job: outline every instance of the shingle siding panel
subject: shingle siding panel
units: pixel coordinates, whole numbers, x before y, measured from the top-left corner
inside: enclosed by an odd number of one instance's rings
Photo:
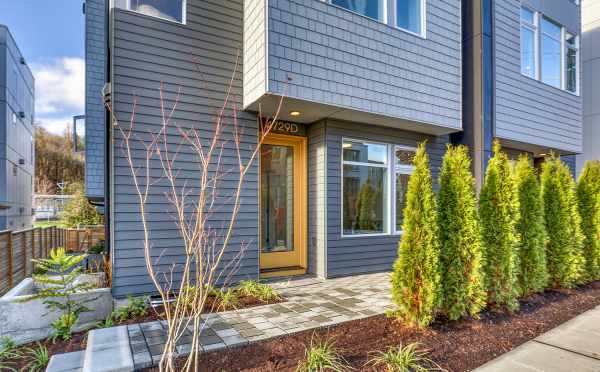
[[[494,135],[499,138],[551,148],[568,152],[580,152],[582,137],[582,99],[577,96],[524,76],[520,72],[520,10],[521,2],[516,0],[495,0],[494,36],[495,44],[495,118]],[[525,4],[565,24],[570,29],[580,34],[579,8],[567,1],[555,2],[544,2],[529,0]]]
[[[181,95],[169,129],[169,138],[172,143],[180,142],[176,124],[184,128],[198,127],[205,139],[212,135],[212,124],[224,98],[239,55],[237,70],[233,85],[231,103],[241,107],[242,93],[242,54],[243,2],[239,0],[229,2],[188,0],[187,25],[181,25],[118,9],[113,10],[114,24],[112,76],[115,110],[120,121],[129,118],[134,97],[137,101],[136,133],[147,138],[149,132],[156,132],[161,124],[159,88],[162,81],[166,105],[172,105],[179,89]],[[138,209],[130,172],[122,154],[118,149],[119,136],[115,134],[113,189],[113,225],[115,263],[113,285],[113,291],[116,296],[154,292],[145,269]],[[245,248],[237,270],[225,273],[222,279],[234,280],[258,277],[258,162],[248,173],[242,196],[242,204],[233,239],[225,255],[223,264],[235,264],[236,256]],[[148,208],[152,232],[153,254],[155,258],[161,255],[162,268],[169,268],[172,263],[183,263],[182,244],[172,216],[169,212],[172,208],[164,197],[165,185],[157,185],[150,196]],[[243,157],[249,157],[249,149],[257,142],[257,120],[254,114],[238,111],[237,120],[244,134],[242,138]],[[197,160],[190,148],[183,146],[178,164],[180,180],[193,184],[199,177]],[[213,227],[220,227],[227,221],[231,203],[221,200],[222,207],[210,217]],[[228,170],[237,164],[233,144],[230,140],[225,147],[223,163]],[[232,194],[237,183],[234,171],[219,185],[223,196]],[[232,111],[224,114],[229,127],[223,135],[231,138]],[[160,175],[162,170],[156,161],[150,164],[152,175]],[[138,162],[145,157],[138,145],[133,154]],[[175,272],[175,279],[179,278],[181,269],[179,265]],[[192,196],[197,194],[199,190],[192,190]]]

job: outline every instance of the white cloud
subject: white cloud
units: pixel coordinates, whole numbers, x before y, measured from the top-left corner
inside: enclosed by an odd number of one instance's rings
[[[48,131],[55,134],[63,134],[68,125],[72,125],[73,118],[71,117],[52,118],[38,117],[36,120],[36,125],[44,128]]]
[[[82,114],[84,112],[85,96],[85,63],[83,58],[76,58],[66,57],[62,58],[53,59],[47,63],[40,63],[32,64],[32,68],[35,79],[35,102],[36,116],[43,117],[50,114],[59,115],[64,117]]]

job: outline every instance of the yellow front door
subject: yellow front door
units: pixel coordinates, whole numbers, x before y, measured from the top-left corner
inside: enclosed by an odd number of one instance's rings
[[[307,161],[306,138],[279,134],[270,134],[261,147],[260,168],[260,261],[261,277],[302,274],[306,272],[306,256],[307,222],[306,208],[307,200],[307,186],[306,165]]]

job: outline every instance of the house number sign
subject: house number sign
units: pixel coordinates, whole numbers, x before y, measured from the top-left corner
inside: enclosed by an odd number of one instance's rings
[[[271,133],[277,133],[290,135],[305,136],[306,132],[305,125],[303,124],[284,121],[276,121],[271,129]],[[269,122],[263,121],[264,125],[265,125]]]

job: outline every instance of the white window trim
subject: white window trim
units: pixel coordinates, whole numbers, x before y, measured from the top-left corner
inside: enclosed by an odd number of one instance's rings
[[[421,14],[421,25],[419,33],[397,26],[396,11],[396,4],[398,0],[382,0],[383,15],[381,20],[370,17],[338,5],[333,4],[331,0],[320,0],[323,2],[335,7],[374,21],[385,24],[399,30],[421,38],[426,39],[426,21],[427,17],[426,13],[426,4],[427,0],[420,0]]]
[[[342,198],[340,198],[340,234],[342,238],[355,238],[385,236],[400,236],[402,231],[396,229],[396,183],[395,181],[397,173],[413,175],[415,169],[415,165],[402,165],[396,166],[395,149],[401,149],[414,152],[418,151],[416,147],[395,144],[369,140],[346,137],[342,137],[341,142],[342,146],[340,170],[341,177],[340,182],[340,195],[344,196],[344,165],[355,165],[368,166],[387,169],[385,180],[385,187],[387,195],[386,200],[384,200],[385,218],[386,219],[384,232],[373,233],[369,234],[344,234],[344,203]],[[386,164],[377,164],[349,161],[344,161],[343,156],[343,142],[351,142],[366,143],[386,146]]]
[[[414,147],[400,145],[390,145],[390,152],[392,156],[392,160],[394,164],[392,166],[393,172],[391,184],[392,193],[391,196],[392,201],[391,214],[392,221],[391,222],[391,229],[394,235],[402,235],[402,230],[396,229],[396,211],[397,201],[396,194],[397,190],[396,181],[396,174],[403,174],[411,176],[414,172],[416,168],[414,165],[400,165],[396,166],[395,150],[398,149],[415,152],[415,154],[418,148]]]
[[[181,22],[174,20],[173,20],[158,16],[151,16],[131,9],[131,0],[125,0],[126,4],[125,6],[126,10],[128,10],[148,17],[160,19],[169,22],[173,22],[171,23],[186,25],[187,23],[187,0],[183,0],[182,3],[182,20]],[[111,0],[112,3],[116,0]],[[111,5],[114,6],[114,3]]]

